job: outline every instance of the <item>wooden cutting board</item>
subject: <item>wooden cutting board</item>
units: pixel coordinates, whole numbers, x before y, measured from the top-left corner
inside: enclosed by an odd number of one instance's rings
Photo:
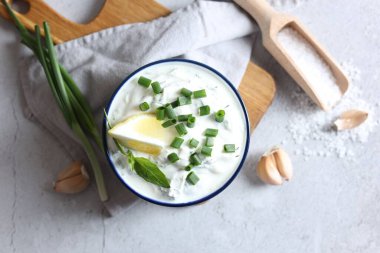
[[[42,24],[43,21],[48,21],[52,31],[55,43],[60,43],[81,37],[88,34],[93,33],[106,28],[124,24],[149,21],[159,17],[168,15],[170,11],[153,0],[106,0],[103,7],[95,19],[86,24],[78,24],[70,21],[57,13],[42,0],[22,0],[29,3],[29,10],[25,13],[17,15],[23,24],[30,30],[34,30],[35,24]],[[247,67],[244,77],[238,89],[246,106],[249,115],[251,126],[251,132],[252,132],[272,102],[275,94],[275,84],[273,78],[261,68],[250,61]],[[8,17],[3,6],[0,6],[0,15],[7,18]]]

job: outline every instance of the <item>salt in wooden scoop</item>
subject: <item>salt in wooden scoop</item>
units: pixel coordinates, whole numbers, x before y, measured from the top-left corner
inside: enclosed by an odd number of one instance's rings
[[[257,22],[262,32],[263,45],[316,104],[326,111],[331,109],[341,98],[348,88],[348,80],[344,73],[336,62],[295,17],[277,12],[264,0],[233,0],[252,16]]]

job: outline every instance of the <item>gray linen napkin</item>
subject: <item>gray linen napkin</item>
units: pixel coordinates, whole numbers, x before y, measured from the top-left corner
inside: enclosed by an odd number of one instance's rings
[[[103,115],[103,109],[108,100],[115,89],[125,77],[137,68],[152,61],[175,57],[187,58],[209,64],[224,74],[237,86],[240,82],[250,57],[253,40],[252,35],[258,31],[257,26],[233,4],[220,2],[200,1],[192,4],[165,17],[146,23],[140,23],[120,26],[108,29],[56,46],[60,62],[67,68],[90,103],[100,128]],[[52,95],[40,65],[29,51],[25,51],[20,62],[21,73],[26,73],[21,76],[22,87],[25,96],[27,116],[37,120],[59,140],[73,159],[87,159],[83,151],[65,122],[63,117]],[[115,176],[106,162],[104,155],[99,154],[100,159],[103,166],[110,199],[105,205],[111,214],[126,210],[137,198],[124,187]]]

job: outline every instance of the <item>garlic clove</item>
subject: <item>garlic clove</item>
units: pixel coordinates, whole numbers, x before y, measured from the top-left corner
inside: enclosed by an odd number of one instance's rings
[[[60,172],[57,177],[57,181],[62,180],[81,174],[81,167],[84,165],[79,161],[74,161],[67,167]]]
[[[335,126],[338,131],[352,129],[359,126],[360,125],[366,121],[368,117],[368,112],[357,110],[350,110],[341,114],[340,116],[334,123]]]
[[[277,167],[278,171],[282,177],[286,180],[290,180],[292,178],[293,174],[293,167],[289,156],[282,148],[276,147],[272,149],[272,153],[274,157]]]
[[[281,185],[284,180],[290,180],[293,175],[293,167],[289,156],[282,148],[278,147],[274,147],[262,155],[264,156],[261,157],[257,167],[257,175],[263,182],[274,185]]]
[[[88,187],[89,183],[89,177],[87,172],[84,166],[81,162],[76,161],[59,173],[57,180],[54,184],[54,189],[56,192],[72,194],[73,193],[77,193],[82,191]]]
[[[277,168],[276,167],[275,160],[272,154],[268,154],[270,155],[263,155],[260,160],[258,164],[257,170],[257,174],[258,176],[263,182],[274,185],[280,185],[284,182]]]
[[[54,190],[57,192],[70,194],[82,192],[85,188],[86,189],[89,183],[89,180],[84,178],[82,175],[78,175],[61,181],[57,181],[54,186]]]

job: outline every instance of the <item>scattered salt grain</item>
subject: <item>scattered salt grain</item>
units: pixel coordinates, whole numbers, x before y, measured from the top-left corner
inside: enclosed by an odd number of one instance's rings
[[[353,63],[353,60],[352,59],[345,61],[340,64],[342,68],[343,68],[351,83],[356,81],[360,80],[361,72]]]
[[[371,104],[367,101],[362,99],[363,95],[360,86],[361,76],[361,71],[354,66],[351,60],[341,64],[350,81],[350,88],[337,106],[331,111],[327,113],[318,109],[301,89],[298,86],[291,96],[294,110],[291,114],[288,122],[291,122],[286,127],[291,136],[292,141],[300,146],[304,146],[312,147],[312,151],[310,148],[297,149],[293,152],[297,155],[303,155],[305,160],[307,160],[312,157],[333,157],[344,158],[349,161],[355,161],[356,157],[354,151],[355,147],[368,141],[371,133],[375,131],[380,125],[376,112],[377,104]],[[333,129],[332,124],[341,113],[350,109],[358,109],[367,111],[369,114],[367,121],[358,127],[347,131],[337,132]]]
[[[315,93],[318,99],[328,108],[332,108],[340,99],[342,95],[338,85],[337,86],[336,80],[330,68],[313,47],[301,34],[291,27],[287,27],[280,31],[277,37],[279,43],[285,50],[288,55],[294,62],[297,67]]]

